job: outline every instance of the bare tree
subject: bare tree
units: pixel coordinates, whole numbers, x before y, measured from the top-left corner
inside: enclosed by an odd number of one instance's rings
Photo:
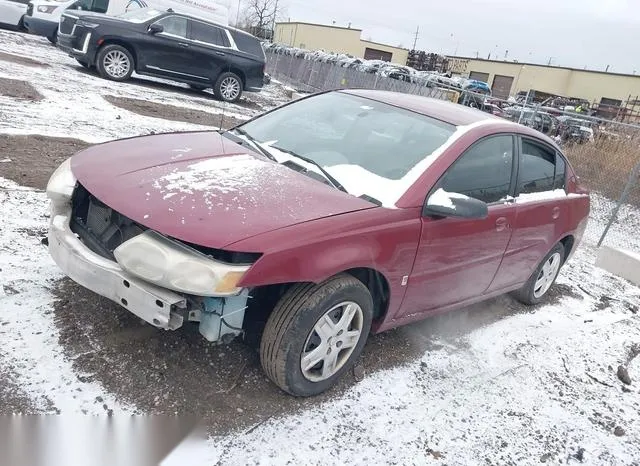
[[[250,32],[257,36],[265,38],[270,37],[274,27],[275,20],[279,18],[284,11],[283,0],[245,0],[244,13],[244,25]]]

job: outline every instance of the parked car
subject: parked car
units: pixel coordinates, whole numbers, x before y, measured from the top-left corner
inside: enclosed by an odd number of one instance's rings
[[[583,119],[574,118],[569,116],[564,115],[557,118],[558,124],[556,133],[560,137],[562,142],[574,142],[580,144],[587,142],[592,142],[594,139],[594,132],[591,126],[591,122]]]
[[[259,91],[264,83],[265,55],[258,38],[242,31],[171,11],[163,12],[145,8],[114,17],[89,13],[67,12],[62,15],[59,33],[59,45],[86,67],[95,67],[103,78],[118,81],[126,81],[135,70],[139,74],[159,77],[189,84],[198,89],[212,88],[216,98],[231,102],[237,101],[244,91]]]
[[[217,23],[228,26],[228,14],[229,0],[209,0],[205,2],[196,2],[189,0],[31,0],[28,13],[25,17],[25,27],[31,33],[46,37],[53,43],[57,42],[60,18],[64,11],[84,11],[115,16],[146,7],[151,7],[163,12],[170,8],[177,12],[198,17],[203,20]]]
[[[509,292],[527,305],[543,301],[564,263],[570,258],[583,236],[589,211],[589,196],[557,144],[537,131],[455,104],[412,95],[370,90],[343,90],[314,95],[280,107],[228,131],[177,133],[132,138],[93,146],[68,159],[53,174],[46,189],[52,205],[48,245],[53,259],[68,276],[83,286],[118,303],[157,328],[173,330],[190,321],[199,322],[200,333],[210,341],[226,342],[238,335],[259,345],[262,365],[269,378],[289,394],[304,396],[318,394],[333,385],[357,360],[369,335]]]
[[[0,0],[0,27],[15,29],[23,29],[23,18],[27,11],[27,5],[29,0]]]
[[[522,107],[509,107],[505,112],[505,118],[537,130],[545,134],[550,135],[556,134],[558,123],[556,118],[548,113],[528,108],[522,109]]]

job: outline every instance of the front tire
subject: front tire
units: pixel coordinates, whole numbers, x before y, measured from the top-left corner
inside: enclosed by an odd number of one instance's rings
[[[235,102],[239,100],[243,91],[243,86],[242,81],[235,73],[229,72],[225,72],[218,77],[213,88],[214,94],[218,99],[228,102]]]
[[[544,299],[552,285],[554,284],[565,258],[565,250],[563,244],[558,242],[554,247],[543,259],[526,283],[521,289],[512,294],[516,299],[524,304],[533,305],[540,303]]]
[[[107,45],[99,51],[96,61],[96,67],[101,77],[111,80],[120,82],[128,80],[131,76],[134,70],[134,59],[130,52],[125,48],[119,45],[114,44],[112,45]]]
[[[58,29],[56,29],[52,34],[52,35],[47,37],[48,40],[54,45],[58,44],[57,43]]]
[[[260,355],[263,369],[269,378],[284,391],[296,396],[310,396],[319,394],[331,387],[352,367],[362,351],[370,331],[373,313],[373,301],[370,293],[364,284],[350,275],[340,274],[320,284],[302,284],[293,286],[280,300],[268,320],[261,340]]]

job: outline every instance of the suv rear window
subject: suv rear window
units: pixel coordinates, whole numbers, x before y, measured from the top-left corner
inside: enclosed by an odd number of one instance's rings
[[[257,38],[239,31],[229,30],[239,50],[260,58],[262,60],[266,60],[262,46]]]

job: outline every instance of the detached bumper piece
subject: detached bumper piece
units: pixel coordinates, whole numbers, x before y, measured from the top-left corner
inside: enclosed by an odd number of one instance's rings
[[[82,243],[70,229],[71,205],[52,209],[48,243],[50,253],[56,263],[66,275],[82,286],[119,304],[140,318],[156,327],[172,331],[182,326],[184,313],[187,305],[185,297],[177,293],[150,284],[131,276],[123,271],[117,263],[95,253]]]

